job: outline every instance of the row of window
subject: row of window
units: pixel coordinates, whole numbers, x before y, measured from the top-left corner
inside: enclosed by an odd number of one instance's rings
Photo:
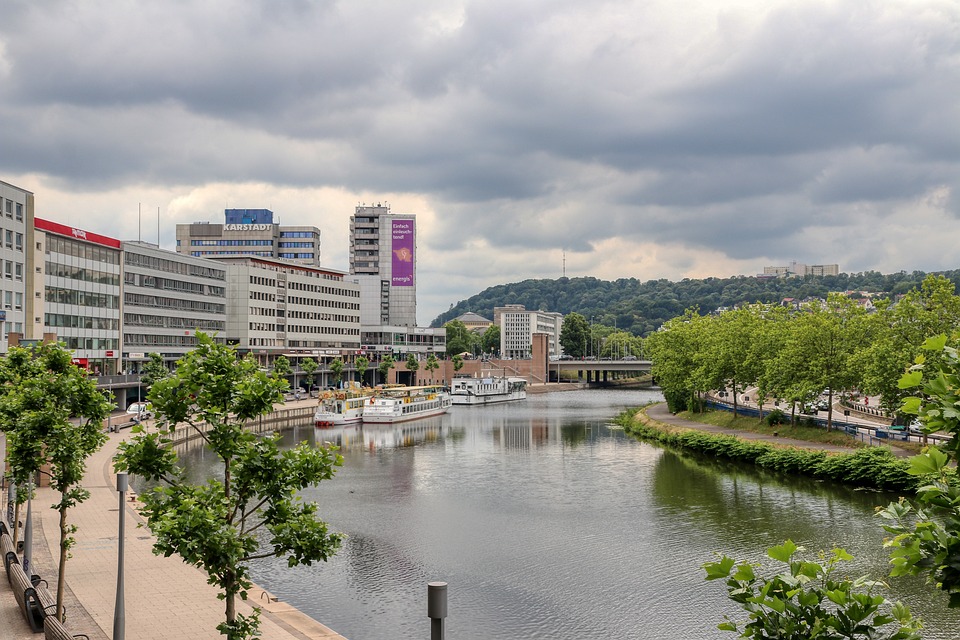
[[[264,322],[251,322],[247,324],[250,331],[269,332],[283,332],[305,334],[348,335],[352,335],[359,336],[359,329],[355,328],[323,326],[301,325],[287,325]]]
[[[124,326],[140,326],[157,328],[180,329],[188,330],[199,329],[208,332],[223,332],[226,328],[226,319],[214,319],[194,318],[172,317],[133,313],[124,313]]]
[[[359,303],[347,302],[339,300],[333,300],[326,298],[310,298],[295,296],[288,296],[288,302],[292,305],[329,307],[359,311],[360,307]]]
[[[46,261],[45,264],[46,273],[51,276],[60,277],[87,282],[92,282],[106,285],[119,286],[120,282],[120,278],[118,274],[98,270],[72,266],[56,262]]]
[[[286,248],[292,249],[295,248],[308,248],[312,249],[314,247],[314,243],[310,242],[279,242],[277,247],[281,249]]]
[[[344,297],[360,297],[360,291],[355,289],[348,289],[337,287],[333,287],[293,281],[288,284],[288,289],[292,290],[303,291],[328,295],[336,295]]]
[[[124,333],[124,342],[125,348],[136,347],[140,346],[147,347],[193,348],[197,346],[197,339],[195,335],[168,335]]]
[[[273,240],[263,240],[245,239],[237,240],[214,239],[210,240],[190,240],[190,246],[229,246],[233,247],[240,246],[273,246]]]
[[[14,249],[17,251],[23,251],[23,243],[24,235],[22,233],[7,229],[4,234],[5,244],[6,249]]]
[[[113,350],[115,351],[119,349],[119,338],[98,338],[86,337],[58,336],[59,340],[66,343],[67,348],[74,350]]]
[[[314,253],[293,253],[279,252],[278,257],[282,259],[295,260],[314,260]]]
[[[319,234],[315,232],[305,231],[280,231],[280,238],[319,238]]]
[[[115,309],[119,309],[119,296],[105,294],[101,293],[80,291],[55,287],[47,287],[45,290],[45,300],[51,303],[55,303]]]
[[[125,263],[130,266],[141,267],[156,271],[226,281],[226,269],[184,263],[180,261],[173,260],[129,252],[125,252]]]
[[[277,280],[273,278],[268,278],[260,276],[255,276],[251,275],[249,279],[250,284],[261,285],[259,286],[277,287]]]
[[[120,250],[78,241],[48,233],[45,249],[47,255],[54,253],[111,264],[120,264]]]
[[[125,293],[124,298],[124,304],[159,309],[167,309],[195,313],[226,314],[226,304],[209,302],[159,296]]]
[[[335,314],[315,312],[291,311],[287,314],[288,318],[303,320],[310,320],[331,321],[349,323],[359,323],[359,316]]]
[[[6,217],[13,218],[15,213],[16,220],[21,221],[23,220],[23,203],[16,203],[10,199],[6,199],[5,204],[5,209]]]
[[[246,256],[269,257],[273,256],[273,252],[255,251],[251,252],[243,251],[194,251],[189,254],[194,257],[217,256]]]
[[[148,288],[153,288],[182,293],[188,293],[198,295],[205,295],[217,297],[226,297],[226,288],[218,286],[180,280],[127,272],[124,279],[126,284]]]
[[[7,279],[14,279],[22,281],[23,279],[23,263],[6,260],[4,263],[4,277]]]
[[[46,313],[44,317],[44,324],[49,327],[55,327],[83,329],[111,330],[115,331],[119,330],[119,318],[106,318],[79,316],[66,314]]]

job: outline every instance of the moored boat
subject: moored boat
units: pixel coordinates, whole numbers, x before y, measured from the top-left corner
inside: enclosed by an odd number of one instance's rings
[[[396,423],[446,413],[451,405],[450,394],[441,386],[432,385],[411,387],[405,386],[380,388],[364,406],[362,418],[364,423]]]
[[[332,392],[326,392],[319,401],[314,420],[316,427],[335,426],[360,422],[363,416],[364,406],[372,398],[371,394],[354,388]]]
[[[453,405],[480,405],[521,400],[526,399],[526,379],[516,377],[485,377],[481,378],[463,377],[457,377],[452,380],[450,395]]]

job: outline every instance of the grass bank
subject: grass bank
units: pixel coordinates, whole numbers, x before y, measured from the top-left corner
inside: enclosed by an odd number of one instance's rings
[[[675,427],[650,419],[643,408],[627,410],[614,420],[628,433],[639,439],[687,452],[724,459],[745,464],[752,464],[771,471],[835,482],[851,486],[898,492],[915,490],[923,480],[908,473],[909,464],[906,460],[896,457],[888,448],[872,447],[851,450],[849,454],[845,453],[830,455],[822,451],[779,446],[770,443],[747,440],[730,435],[708,433],[692,429]],[[748,420],[756,427],[760,427],[756,420]],[[787,437],[785,432],[777,429],[778,433]]]

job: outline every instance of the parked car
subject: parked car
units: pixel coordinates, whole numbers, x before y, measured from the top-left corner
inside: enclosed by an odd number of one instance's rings
[[[154,417],[154,415],[147,402],[134,402],[127,406],[126,412],[132,419],[138,422],[146,419],[150,419]]]

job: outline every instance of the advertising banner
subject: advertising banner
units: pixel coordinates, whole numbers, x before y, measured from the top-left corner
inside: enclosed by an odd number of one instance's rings
[[[415,259],[414,252],[415,248],[414,219],[393,219],[392,224],[392,275],[391,286],[414,286],[414,271]]]

